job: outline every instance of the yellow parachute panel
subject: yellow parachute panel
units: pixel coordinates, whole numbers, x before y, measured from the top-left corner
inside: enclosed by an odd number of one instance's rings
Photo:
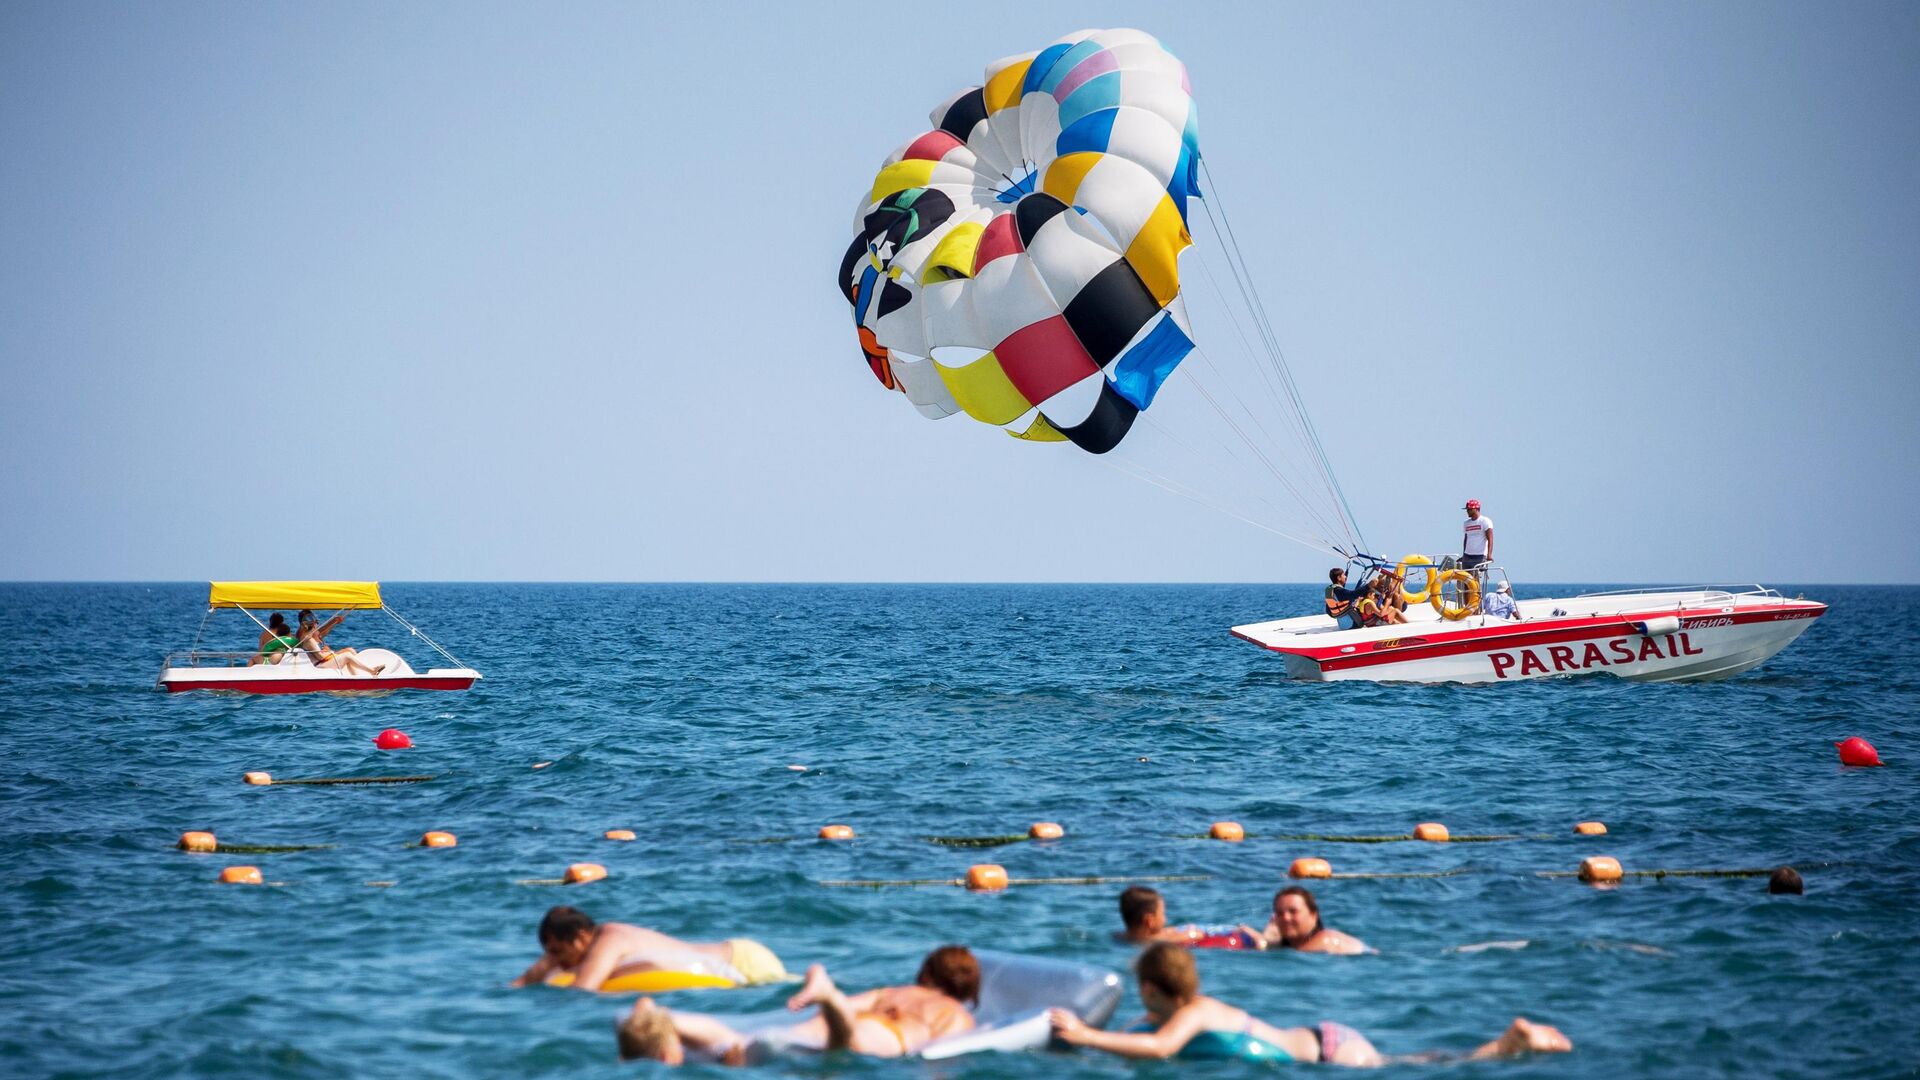
[[[999,425],[1011,423],[1034,407],[1011,383],[994,354],[989,352],[974,361],[960,367],[947,367],[935,360],[935,367],[956,403],[970,416],[983,422]]]

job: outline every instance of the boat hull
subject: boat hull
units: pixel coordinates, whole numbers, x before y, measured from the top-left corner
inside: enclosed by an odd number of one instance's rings
[[[323,677],[240,678],[227,674],[186,669],[169,669],[160,676],[159,685],[170,693],[198,690],[215,692],[272,695],[319,693],[369,695],[388,693],[403,689],[454,691],[469,689],[480,676],[472,671],[457,674],[450,671],[440,671],[389,678],[359,676]]]
[[[1292,677],[1317,681],[1397,681],[1427,683],[1497,683],[1603,674],[1640,682],[1705,681],[1729,678],[1760,665],[1789,645],[1827,610],[1814,601],[1691,593],[1679,603],[1581,603],[1585,598],[1533,601],[1522,606],[1559,612],[1512,622],[1479,616],[1452,623],[1429,617],[1398,626],[1343,631],[1323,617],[1235,627],[1234,635],[1281,654]]]

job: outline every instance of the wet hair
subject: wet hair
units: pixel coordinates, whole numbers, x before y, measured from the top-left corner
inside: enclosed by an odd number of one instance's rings
[[[1800,895],[1804,894],[1804,882],[1797,870],[1790,866],[1782,866],[1773,871],[1769,879],[1768,886],[1768,894],[1783,894]]]
[[[1151,985],[1177,1002],[1187,1002],[1199,993],[1200,982],[1195,959],[1188,949],[1172,943],[1163,942],[1149,946],[1136,961],[1135,970],[1139,980],[1144,985]]]
[[[560,905],[550,909],[542,919],[538,929],[538,939],[543,946],[552,943],[560,943],[570,941],[583,931],[592,931],[596,924],[590,916],[572,906]]]
[[[665,1061],[668,1048],[677,1036],[669,1014],[666,1010],[657,1007],[629,1013],[616,1022],[616,1037],[621,1060],[648,1059]]]
[[[1337,583],[1338,579],[1345,571],[1340,568],[1334,568],[1329,571],[1329,581],[1333,583]]]
[[[939,990],[963,1004],[977,1003],[981,975],[977,959],[966,947],[957,945],[944,945],[928,954],[920,968],[915,981],[918,986]]]
[[[1316,898],[1307,888],[1295,885],[1284,888],[1276,893],[1273,899],[1273,907],[1277,910],[1282,899],[1287,896],[1296,896],[1300,897],[1309,911],[1314,917],[1314,929],[1316,933],[1320,928],[1320,914]]]
[[[1119,898],[1119,907],[1122,920],[1128,930],[1136,930],[1142,928],[1146,919],[1163,903],[1161,895],[1154,889],[1144,886],[1133,886],[1122,892]]]

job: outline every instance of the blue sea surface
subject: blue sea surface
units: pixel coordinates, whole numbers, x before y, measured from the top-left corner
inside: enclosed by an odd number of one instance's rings
[[[894,586],[387,584],[386,598],[486,677],[471,691],[363,698],[166,695],[152,686],[163,653],[188,644],[204,610],[205,585],[0,585],[0,1070],[13,1077],[652,1075],[660,1066],[616,1064],[611,1025],[628,999],[505,984],[536,956],[535,923],[559,902],[697,940],[753,935],[797,969],[820,960],[849,988],[909,981],[924,951],[950,941],[1125,968],[1132,952],[1114,941],[1117,886],[837,889],[820,880],[956,878],[973,862],[1000,862],[1015,876],[1212,875],[1163,888],[1175,921],[1260,923],[1293,858],[1320,855],[1340,871],[1466,871],[1455,876],[1315,882],[1327,923],[1368,941],[1377,956],[1200,953],[1205,990],[1282,1026],[1339,1019],[1390,1053],[1471,1048],[1522,1014],[1559,1025],[1578,1045],[1570,1056],[1389,1070],[1401,1076],[1889,1076],[1920,1068],[1920,725],[1915,718],[1920,589],[1792,586],[1833,609],[1767,666],[1722,684],[1634,685],[1606,677],[1477,687],[1292,683],[1275,656],[1227,636],[1229,625],[1315,610],[1316,586]],[[1256,1076],[1273,1067],[1240,1062],[1134,1064],[1097,1054],[1028,1053],[946,1061],[798,1060],[772,1071],[867,1077]],[[1637,878],[1610,890],[1538,875],[1604,852],[1632,869],[1800,867],[1805,897],[1768,897],[1763,878]],[[1351,844],[1273,839],[1274,834],[1399,834],[1421,821],[1528,839],[1478,844]],[[392,646],[423,670],[433,657],[378,612],[352,614],[334,643]],[[372,787],[251,787],[247,769],[288,777],[434,774],[430,783]],[[190,855],[173,846],[191,828],[240,844],[336,844],[327,850],[252,856]],[[1022,833],[1036,819],[1063,823],[1065,840],[970,851],[925,837]],[[778,1006],[784,989],[669,994],[667,1004],[732,1012]],[[586,859],[606,864],[610,878],[576,888],[522,884]],[[1875,742],[1889,767],[1842,769],[1831,744],[1853,734]],[[211,621],[206,645],[247,649],[255,636],[229,611]],[[216,885],[229,863],[255,863],[278,888]],[[1255,834],[1241,845],[1192,838],[1223,818]],[[370,740],[387,726],[410,733],[415,749],[383,753]],[[410,847],[429,828],[458,834],[452,850]],[[851,843],[812,839],[830,821],[855,827]],[[1575,837],[1582,819],[1604,820],[1607,837]],[[600,839],[617,826],[637,831],[634,844]]]

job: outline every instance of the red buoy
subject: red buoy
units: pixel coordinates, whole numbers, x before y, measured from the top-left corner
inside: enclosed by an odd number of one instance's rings
[[[407,749],[413,746],[411,739],[404,732],[390,728],[380,732],[373,740],[377,747],[384,750]]]
[[[1840,760],[1844,766],[1879,766],[1883,765],[1874,746],[1861,737],[1851,737],[1836,744]]]

